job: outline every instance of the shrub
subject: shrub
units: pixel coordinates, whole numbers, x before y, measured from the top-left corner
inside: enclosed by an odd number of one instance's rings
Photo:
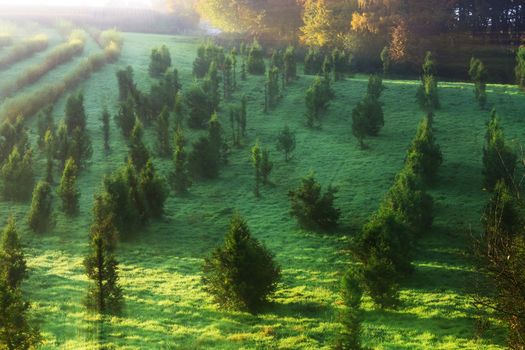
[[[379,100],[383,91],[385,90],[385,87],[382,82],[382,77],[374,74],[369,77],[369,79],[367,89],[367,96],[368,96],[374,99]]]
[[[16,45],[11,48],[9,52],[0,59],[0,70],[4,70],[12,64],[23,60],[28,58],[32,56],[37,52],[45,50],[48,46],[48,39],[47,35],[43,34],[38,34],[33,37],[23,41]]]
[[[211,255],[205,258],[203,269],[203,281],[206,291],[211,294],[216,302],[222,307],[229,309],[247,310],[253,313],[259,310],[267,301],[268,297],[274,293],[281,276],[280,268],[275,262],[272,254],[256,239],[252,237],[246,222],[236,213],[231,221],[229,230],[225,237],[223,246],[216,248]]]
[[[301,226],[307,228],[329,230],[333,229],[337,226],[340,215],[340,210],[334,207],[335,196],[337,189],[333,187],[329,186],[323,194],[321,186],[315,179],[313,173],[305,177],[301,181],[301,185],[295,190],[290,190],[288,194],[291,202],[291,206],[290,215],[296,218]]]
[[[127,101],[129,97],[134,98],[138,95],[138,90],[133,77],[133,68],[130,66],[128,66],[124,69],[120,69],[116,74],[118,82],[119,92],[119,101]]]
[[[211,42],[206,42],[208,43],[200,45],[197,51],[197,56],[193,63],[193,75],[198,78],[203,78],[208,72],[211,64],[214,60],[221,67],[225,59],[224,50],[222,47],[218,46]]]
[[[377,136],[380,130],[384,125],[384,116],[381,103],[376,99],[369,96],[366,96],[354,109],[352,113],[352,120],[356,123],[353,127],[353,130],[359,131],[358,135],[361,135],[363,131],[366,131],[366,135]],[[361,143],[361,137],[358,137]]]
[[[39,181],[35,187],[32,200],[31,207],[28,217],[29,228],[36,232],[45,232],[51,229],[54,225],[54,221],[52,217],[52,191],[51,187],[47,182]]]
[[[159,81],[151,86],[150,93],[148,99],[149,105],[148,107],[152,110],[147,113],[154,117],[159,115],[164,107],[167,107],[170,112],[174,109],[175,98],[182,87],[179,78],[178,71],[175,69],[168,69],[161,77]]]
[[[135,124],[136,116],[134,106],[134,102],[132,98],[128,96],[128,100],[119,102],[119,111],[115,116],[115,120],[116,124],[120,127],[122,133],[125,138],[129,138]]]
[[[310,87],[307,89],[305,99],[307,110],[307,126],[314,127],[315,122],[320,122],[321,112],[328,108],[328,103],[333,97],[333,92],[330,87],[329,82],[319,77],[316,77]]]

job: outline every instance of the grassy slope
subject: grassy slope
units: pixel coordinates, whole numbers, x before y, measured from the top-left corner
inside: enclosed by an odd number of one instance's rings
[[[366,90],[366,77],[358,76],[335,85],[337,97],[326,116],[321,131],[304,128],[304,91],[312,78],[303,76],[287,90],[281,104],[267,116],[262,113],[262,78],[252,77],[239,85],[249,100],[248,137],[243,148],[234,150],[219,179],[195,184],[187,198],[168,198],[165,218],[120,245],[121,279],[126,298],[126,309],[123,317],[114,317],[102,327],[80,305],[88,284],[81,265],[87,246],[92,195],[100,185],[102,176],[122,164],[127,149],[116,127],[112,124],[112,153],[106,156],[102,149],[100,114],[104,103],[114,112],[117,98],[115,71],[118,65],[133,65],[139,86],[145,90],[151,82],[147,74],[150,48],[164,43],[170,47],[174,64],[180,70],[185,88],[191,83],[191,66],[197,43],[185,38],[135,34],[127,34],[123,55],[119,64],[107,66],[82,85],[94,148],[93,164],[81,175],[81,217],[69,221],[57,210],[57,227],[53,232],[40,236],[30,233],[25,222],[27,205],[0,204],[1,213],[12,211],[18,215],[31,273],[24,289],[32,301],[45,338],[44,349],[76,349],[94,346],[98,337],[120,349],[160,348],[165,349],[246,349],[259,348],[306,349],[329,348],[333,336],[339,329],[336,320],[339,278],[348,262],[347,239],[344,235],[327,236],[301,231],[288,216],[287,190],[312,168],[323,184],[332,183],[340,188],[338,204],[343,210],[341,233],[354,234],[374,210],[403,164],[404,153],[422,115],[414,102],[417,81],[386,81],[387,89],[384,94],[386,125],[378,138],[369,140],[370,150],[359,151],[350,131],[350,112]],[[480,161],[485,122],[489,115],[474,108],[472,86],[465,84],[442,84],[441,95],[444,108],[436,117],[437,136],[445,157],[438,186],[432,192],[436,201],[436,227],[421,242],[416,261],[417,273],[403,285],[403,306],[399,311],[375,311],[368,300],[365,305],[364,341],[369,347],[389,349],[437,348],[442,349],[502,349],[504,331],[495,325],[485,340],[475,340],[467,280],[472,277],[472,266],[463,255],[468,233],[479,228],[479,216],[485,197],[480,188]],[[221,242],[231,214],[236,208],[246,217],[254,235],[274,251],[283,269],[283,282],[270,309],[257,317],[242,313],[220,311],[215,307],[200,285],[200,268],[203,256]],[[489,86],[489,99],[501,112],[508,136],[524,137],[519,112],[525,107],[516,89],[504,86]],[[264,190],[259,201],[252,195],[253,173],[249,159],[249,147],[257,138],[272,149],[276,167],[271,177],[275,185]],[[286,123],[297,131],[297,147],[294,160],[287,165],[274,149],[275,135]],[[170,168],[170,162],[157,160],[158,167],[166,174]],[[62,118],[64,99],[55,108],[56,118]],[[39,160],[39,173],[44,174],[44,162]],[[225,130],[230,129],[226,118],[222,118]],[[199,133],[187,133],[192,140]],[[153,149],[153,139],[151,135],[148,140]]]

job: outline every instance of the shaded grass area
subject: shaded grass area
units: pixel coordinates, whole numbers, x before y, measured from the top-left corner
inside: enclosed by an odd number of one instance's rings
[[[103,176],[123,164],[127,148],[116,126],[112,123],[111,154],[104,154],[100,119],[104,103],[115,114],[118,94],[115,73],[120,66],[132,65],[140,88],[146,91],[152,82],[147,73],[150,49],[165,43],[170,48],[174,65],[179,71],[185,89],[192,83],[191,66],[199,40],[190,38],[135,34],[126,34],[124,48],[119,63],[107,65],[79,87],[84,91],[88,124],[94,147],[92,163],[80,176],[81,215],[74,219],[67,219],[56,210],[57,225],[53,232],[38,236],[28,231],[25,219],[29,206],[3,202],[0,206],[4,220],[12,210],[19,219],[30,270],[24,289],[33,305],[44,335],[44,349],[67,349],[94,348],[99,341],[113,349],[328,349],[340,327],[337,322],[339,278],[350,261],[348,242],[376,208],[403,164],[406,149],[422,116],[414,100],[418,81],[387,81],[383,98],[386,124],[379,137],[367,140],[371,148],[362,152],[351,134],[351,110],[365,94],[367,77],[357,76],[335,84],[336,97],[323,120],[321,130],[310,130],[305,127],[304,92],[313,78],[302,76],[285,91],[283,101],[267,115],[263,114],[263,78],[250,76],[247,82],[239,82],[236,101],[243,92],[248,97],[248,135],[242,148],[234,149],[219,179],[195,183],[188,196],[168,198],[165,217],[120,244],[118,251],[126,306],[122,316],[109,318],[101,327],[94,316],[87,314],[81,303],[88,287],[82,263],[87,248],[92,196],[99,187]],[[468,280],[475,277],[474,267],[464,252],[468,250],[468,236],[480,230],[479,219],[486,196],[481,190],[481,150],[488,111],[478,111],[470,84],[442,83],[440,91],[443,108],[435,118],[436,135],[445,158],[438,184],[431,192],[436,202],[435,229],[422,239],[416,253],[416,274],[402,284],[402,308],[394,311],[375,310],[369,299],[365,301],[363,340],[366,346],[379,349],[502,349],[504,342],[504,329],[494,322],[485,338],[476,339]],[[222,241],[230,217],[235,209],[245,216],[254,234],[274,252],[283,269],[283,280],[267,311],[257,316],[219,310],[203,291],[200,281],[200,269],[205,255]],[[340,188],[336,202],[343,212],[341,229],[334,236],[302,231],[289,216],[287,193],[311,169],[323,185],[332,184]],[[514,87],[489,85],[489,102],[500,110],[507,135],[518,142],[525,136],[520,114],[525,104],[522,97]],[[257,139],[271,149],[275,167],[270,179],[274,186],[262,188],[262,199],[256,199],[252,192],[254,175],[250,160],[250,147]],[[297,132],[297,148],[292,161],[285,164],[283,155],[274,150],[277,133],[286,124]],[[156,165],[166,175],[171,169],[171,161],[155,159]],[[62,97],[55,108],[55,120],[62,119],[64,102]],[[37,151],[39,174],[44,175],[44,156]],[[227,114],[219,115],[228,138],[229,124]],[[201,133],[186,129],[187,138],[194,141]],[[154,133],[147,129],[148,144],[153,151]],[[37,123],[30,121],[33,141]]]

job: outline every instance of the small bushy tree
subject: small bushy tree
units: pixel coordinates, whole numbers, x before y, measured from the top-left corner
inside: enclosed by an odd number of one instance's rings
[[[258,42],[255,39],[249,50],[248,55],[247,66],[247,70],[250,74],[257,75],[264,75],[266,70],[264,59],[264,53],[262,48]]]
[[[389,74],[391,66],[391,62],[390,49],[388,46],[385,46],[382,50],[380,56],[383,66],[383,75],[386,76]]]
[[[288,84],[295,80],[297,76],[297,65],[296,58],[295,49],[293,46],[289,46],[286,50],[284,54],[283,61],[284,59],[284,71],[285,83]]]
[[[150,57],[149,73],[151,77],[158,77],[165,73],[167,69],[171,66],[171,56],[168,48],[164,44],[159,48],[153,48]]]
[[[522,45],[517,49],[516,54],[516,61],[515,74],[517,83],[520,88],[525,88],[525,46]]]
[[[260,192],[261,172],[262,154],[261,149],[259,145],[259,141],[257,140],[256,144],[252,147],[251,154],[252,164],[255,170],[255,183],[254,192],[257,198],[260,196]]]
[[[329,230],[333,229],[337,226],[339,218],[341,214],[340,210],[334,207],[335,195],[338,190],[330,185],[323,194],[321,186],[315,179],[312,172],[308,176],[301,179],[301,185],[295,190],[290,190],[288,195],[291,202],[291,206],[290,215],[296,218],[301,226],[310,229],[320,229]]]
[[[211,144],[209,138],[202,136],[193,145],[193,149],[189,156],[188,162],[189,168],[193,176],[199,178],[211,179],[215,178],[219,175],[220,163],[220,159],[216,157],[216,153]]]
[[[358,350],[362,349],[360,339],[362,318],[360,309],[363,293],[360,283],[361,278],[360,273],[356,270],[349,270],[344,275],[341,281],[341,295],[344,306],[344,308],[339,315],[339,322],[342,324],[343,328],[336,341],[335,348],[337,350]]]
[[[285,157],[285,161],[288,162],[291,158],[291,154],[294,150],[296,146],[296,141],[295,132],[291,131],[287,124],[279,133],[277,137],[277,150],[283,152]]]
[[[187,155],[185,149],[186,142],[183,133],[181,126],[179,125],[175,133],[174,142],[175,148],[173,156],[174,170],[172,174],[172,186],[177,193],[185,193],[192,184],[188,170],[188,164]]]
[[[214,110],[212,109],[208,100],[208,97],[202,88],[198,85],[194,84],[186,93],[186,103],[188,107],[188,115],[189,113],[188,126],[191,128],[205,128],[210,117]]]
[[[129,97],[127,99],[120,102],[119,106],[119,110],[115,117],[115,122],[120,128],[124,137],[129,138],[133,129],[135,122],[136,116],[133,98]]]
[[[143,128],[141,123],[137,118],[129,140],[128,148],[129,146],[129,158],[131,162],[134,166],[139,172],[143,169],[150,157],[149,152],[143,141]]]
[[[167,197],[168,191],[167,185],[165,179],[157,174],[156,170],[151,160],[148,160],[141,172],[139,178],[139,188],[145,201],[148,213],[147,214],[148,218],[160,218],[164,212],[164,205]]]
[[[165,106],[164,108],[158,117],[156,123],[157,145],[157,151],[160,156],[165,158],[169,157],[172,153],[172,148],[170,140],[170,124],[169,119],[170,117],[168,109]]]
[[[32,152],[29,148],[22,156],[19,152],[17,147],[15,146],[12,151],[7,160],[3,165],[1,169],[1,173],[3,185],[2,190],[4,197],[9,200],[24,201],[30,198],[33,189],[34,181],[34,175],[32,163]]]
[[[52,215],[52,191],[51,187],[47,182],[39,181],[35,187],[33,193],[31,207],[28,216],[29,227],[35,232],[43,233],[53,228],[54,222]]]
[[[58,191],[58,194],[61,199],[62,203],[62,209],[68,216],[72,216],[78,213],[79,209],[79,203],[80,193],[76,185],[78,169],[73,158],[70,158],[66,163],[62,176],[60,184]]]
[[[107,109],[105,107],[101,118],[102,123],[102,127],[104,143],[104,149],[107,153],[110,149],[110,115]]]
[[[206,291],[211,294],[216,302],[223,308],[245,310],[253,313],[259,311],[276,289],[281,276],[280,268],[275,261],[272,253],[256,239],[252,237],[246,222],[236,213],[231,220],[229,232],[225,236],[224,244],[214,250],[212,254],[205,259],[203,270],[203,281]]]
[[[482,173],[484,177],[483,184],[487,190],[492,191],[498,181],[502,180],[509,186],[513,186],[515,172],[517,161],[517,156],[505,143],[503,131],[499,123],[499,119],[495,110],[493,111],[491,119],[487,126],[486,143],[483,150],[483,168]]]
[[[19,288],[22,282],[27,276],[27,265],[17,231],[16,224],[14,216],[10,215],[2,233],[2,239],[0,249],[0,275],[2,283],[11,289],[15,289]]]
[[[328,103],[333,97],[333,92],[327,80],[316,77],[313,82],[311,86],[307,89],[305,99],[307,110],[306,116],[307,118],[307,127],[313,127],[316,123],[320,122],[321,112],[328,108]]]
[[[480,60],[476,58],[472,57],[470,62],[469,69],[469,75],[471,79],[475,86],[475,90],[474,91],[476,100],[477,100],[481,108],[484,109],[486,105],[487,100],[486,91],[486,87],[488,79],[488,72],[484,63]]]
[[[435,142],[431,122],[431,117],[427,116],[420,123],[415,137],[408,151],[407,163],[417,175],[421,176],[422,180],[427,184],[431,184],[436,180],[437,172],[443,161],[442,154],[439,145]]]

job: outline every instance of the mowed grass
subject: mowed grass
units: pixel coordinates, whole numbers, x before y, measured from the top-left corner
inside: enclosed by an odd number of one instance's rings
[[[165,43],[170,48],[174,65],[179,71],[186,89],[192,84],[191,66],[200,39],[157,35],[125,34],[124,50],[119,63],[106,66],[82,85],[94,151],[90,166],[80,175],[81,215],[73,219],[65,218],[55,200],[56,229],[38,236],[27,229],[26,218],[29,204],[1,203],[2,221],[11,211],[17,216],[30,270],[24,289],[42,329],[45,349],[89,349],[101,344],[118,349],[329,349],[341,327],[336,319],[340,308],[339,283],[341,275],[351,262],[348,244],[379,203],[403,165],[406,149],[423,114],[414,102],[418,81],[384,81],[387,88],[384,93],[385,126],[379,137],[367,140],[370,149],[361,151],[351,133],[351,111],[366,91],[367,77],[359,75],[334,84],[336,96],[317,131],[305,127],[304,93],[313,77],[302,76],[285,90],[281,103],[268,114],[262,114],[264,78],[251,76],[239,85],[235,100],[243,93],[248,97],[248,135],[240,149],[234,148],[218,180],[196,181],[187,197],[170,196],[166,204],[166,216],[131,237],[123,237],[117,252],[122,287],[125,295],[125,310],[121,316],[101,320],[87,312],[82,304],[88,285],[82,262],[87,251],[93,194],[100,188],[103,176],[124,164],[128,147],[112,121],[111,154],[104,153],[100,118],[104,104],[114,114],[117,108],[116,70],[129,64],[133,66],[139,87],[147,91],[152,81],[147,74],[150,49]],[[430,191],[435,200],[435,226],[420,242],[416,255],[416,273],[402,284],[402,306],[396,311],[377,311],[367,297],[364,304],[363,344],[377,349],[504,349],[505,329],[494,321],[484,338],[477,338],[474,329],[475,312],[471,300],[476,272],[468,257],[470,236],[480,231],[479,217],[487,197],[481,187],[481,153],[488,111],[480,111],[475,103],[471,84],[441,83],[440,93],[443,107],[435,117],[436,136],[442,148],[444,159],[437,185]],[[222,241],[231,215],[236,209],[246,218],[253,234],[273,251],[283,270],[283,280],[270,306],[258,315],[220,310],[203,290],[200,279],[203,257]],[[327,235],[301,230],[289,216],[288,190],[298,185],[300,178],[312,169],[323,186],[334,185],[339,188],[337,204],[342,210],[341,226],[337,234]],[[499,110],[508,137],[516,147],[523,141],[525,130],[523,123],[524,98],[515,87],[489,85],[489,103]],[[272,185],[264,188],[260,200],[252,194],[254,174],[250,161],[250,148],[257,140],[271,150],[275,166],[271,177]],[[297,148],[292,161],[287,163],[275,149],[276,135],[285,124],[297,131]],[[171,170],[171,161],[155,159],[158,169],[166,176]],[[229,140],[229,119],[224,108],[219,117]],[[44,156],[36,150],[38,175],[44,175]],[[65,98],[55,105],[55,120],[62,119]],[[155,144],[153,128],[148,128],[146,141],[153,152]],[[202,133],[186,129],[186,136],[192,141]],[[29,123],[34,143],[37,122],[33,119]]]

